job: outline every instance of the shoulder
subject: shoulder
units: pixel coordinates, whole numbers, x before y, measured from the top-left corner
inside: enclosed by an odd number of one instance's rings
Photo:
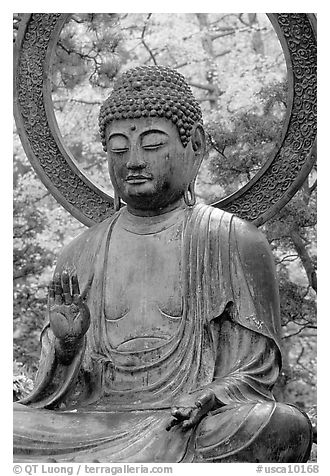
[[[222,225],[230,224],[234,217],[232,214],[218,208],[212,207],[214,206],[199,203],[193,207],[191,211],[192,215],[195,219],[202,218],[209,223],[210,228],[215,229]]]
[[[79,261],[80,257],[87,258],[96,254],[111,224],[116,218],[117,214],[115,214],[100,223],[98,223],[85,230],[64,247],[58,259],[57,267],[60,267],[69,263],[75,264]]]
[[[218,208],[216,208],[210,205],[199,204],[194,207],[194,212],[195,217],[202,216],[207,218],[209,230],[211,234],[218,234],[220,231],[222,235],[226,230],[230,235],[235,237],[238,241],[247,245],[251,245],[259,241],[267,241],[262,233],[258,229],[257,227],[250,222],[246,221],[231,213]]]
[[[99,236],[103,236],[104,231],[107,229],[109,224],[111,220],[109,218],[101,222],[96,224],[85,230],[77,236],[67,245],[63,249],[63,253],[71,253],[74,248],[82,246],[86,246],[92,243],[96,244],[95,243],[95,238]]]
[[[251,223],[236,216],[233,216],[231,227],[230,241],[233,252],[238,254],[240,260],[244,267],[253,274],[259,274],[265,277],[264,279],[272,280],[271,275],[275,275],[275,264],[273,254],[270,246],[264,233],[259,230],[256,226]]]
[[[256,245],[260,245],[264,246],[269,247],[269,245],[265,235],[252,223],[242,219],[236,216],[233,216],[231,228],[232,232],[235,236],[236,240],[245,248],[255,247]]]
[[[255,260],[261,258],[262,260],[271,261],[273,260],[271,249],[266,237],[255,225],[228,212],[208,205],[197,205],[195,210],[199,213],[203,213],[208,216],[208,226],[211,240],[218,240],[221,238],[229,241],[232,252],[237,250],[242,258],[249,260]]]

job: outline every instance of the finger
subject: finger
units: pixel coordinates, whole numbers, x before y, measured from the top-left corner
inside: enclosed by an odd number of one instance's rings
[[[197,408],[204,408],[212,406],[212,402],[214,402],[214,393],[211,391],[204,391],[206,392],[201,395],[200,395],[198,399],[196,400],[195,404]]]
[[[190,414],[192,410],[192,407],[173,407],[171,413],[173,417],[177,419],[182,420],[189,418]]]
[[[72,293],[73,303],[77,304],[80,300],[80,292],[78,279],[76,274],[71,277]]]
[[[171,413],[174,418],[182,419],[181,418],[181,408],[175,407],[173,407]]]
[[[186,430],[192,427],[198,423],[200,419],[199,409],[196,409],[191,412],[191,415],[189,419],[184,421],[182,424],[182,429],[185,430]]]
[[[48,287],[48,302],[51,307],[54,304],[55,300],[55,287],[53,281],[51,281]]]
[[[70,293],[70,279],[69,275],[67,271],[63,271],[62,274],[62,282],[63,292],[68,293]]]
[[[187,407],[189,408],[181,408],[179,409],[181,414],[181,418],[184,419],[189,419],[190,416],[193,409],[192,407]]]
[[[166,426],[166,431],[168,431],[172,428],[180,423],[180,420],[179,420],[175,418],[174,418],[170,420]]]
[[[62,286],[63,292],[64,302],[66,305],[70,305],[72,302],[72,297],[70,291],[70,279],[69,275],[67,271],[64,271],[62,274]]]
[[[53,283],[54,283],[55,300],[55,304],[62,304],[63,302],[63,294],[62,296],[63,291],[61,282],[61,278],[59,273],[56,273],[54,277]]]
[[[206,404],[208,403],[210,399],[210,395],[208,394],[202,394],[195,403],[197,407],[201,408]]]
[[[175,416],[176,415],[178,411],[178,407],[174,407],[176,406],[172,407],[171,412],[172,416]]]

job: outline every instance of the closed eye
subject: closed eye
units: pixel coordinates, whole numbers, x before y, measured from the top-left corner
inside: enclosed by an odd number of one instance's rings
[[[154,150],[159,148],[165,145],[168,141],[168,135],[165,133],[161,131],[157,130],[149,130],[142,134],[141,141],[141,147],[145,150]]]
[[[114,153],[121,154],[128,151],[129,149],[129,141],[127,137],[125,135],[116,133],[110,136],[108,140],[109,142],[109,147],[111,152]]]
[[[130,149],[126,148],[111,148],[111,150],[110,148],[111,152],[116,153],[124,153],[128,151]]]
[[[161,143],[151,144],[145,144],[141,147],[143,147],[143,149],[150,150],[156,149],[163,146],[164,144],[162,141]]]

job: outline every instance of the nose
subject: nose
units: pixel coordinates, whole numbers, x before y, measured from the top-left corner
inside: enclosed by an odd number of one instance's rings
[[[136,146],[132,148],[130,152],[130,156],[126,165],[128,169],[136,170],[137,169],[141,169],[145,167],[146,163],[143,157],[143,149],[140,147]]]

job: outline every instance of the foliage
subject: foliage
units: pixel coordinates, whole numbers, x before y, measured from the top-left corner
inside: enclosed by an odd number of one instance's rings
[[[28,395],[33,389],[33,382],[27,375],[28,371],[24,368],[22,364],[14,362],[13,383],[13,400],[16,401]]]
[[[13,275],[14,305],[13,309],[14,327],[14,358],[19,362],[23,362],[28,373],[31,377],[36,369],[40,351],[38,343],[40,331],[45,317],[47,298],[47,286],[52,274],[52,270],[61,247],[82,229],[57,203],[48,193],[28,163],[18,139],[17,134],[14,133],[14,230],[13,251],[14,271]]]
[[[80,167],[99,186],[111,192],[105,158],[98,136],[97,117],[100,104],[107,96],[117,75],[130,67],[142,64],[161,64],[175,67],[186,76],[201,105],[208,139],[208,155],[198,176],[197,189],[198,200],[209,203],[235,191],[249,181],[265,162],[280,139],[287,101],[284,59],[277,39],[267,18],[259,14],[76,14],[64,27],[57,47],[52,74],[53,102],[61,134]],[[278,216],[263,227],[274,251],[279,279],[283,328],[284,367],[276,389],[277,397],[297,404],[307,410],[315,405],[316,307],[315,303],[316,283],[316,191],[315,170],[300,190]],[[32,377],[37,366],[38,338],[46,311],[47,286],[60,248],[82,230],[81,226],[64,211],[46,191],[31,169],[15,134],[14,151],[14,354],[16,360],[24,363],[24,371]]]
[[[295,196],[281,211],[275,218],[267,222],[263,228],[272,247],[276,262],[279,281],[283,335],[284,366],[276,390],[277,398],[295,403],[306,410],[312,407],[315,401],[316,387],[316,250],[316,192],[315,170]],[[286,83],[281,81],[262,88],[259,94],[260,102],[257,107],[237,114],[233,117],[231,123],[219,129],[217,122],[208,123],[208,130],[212,139],[210,146],[213,153],[210,165],[213,175],[226,194],[232,193],[249,180],[265,161],[279,140],[282,128],[287,95]]]

